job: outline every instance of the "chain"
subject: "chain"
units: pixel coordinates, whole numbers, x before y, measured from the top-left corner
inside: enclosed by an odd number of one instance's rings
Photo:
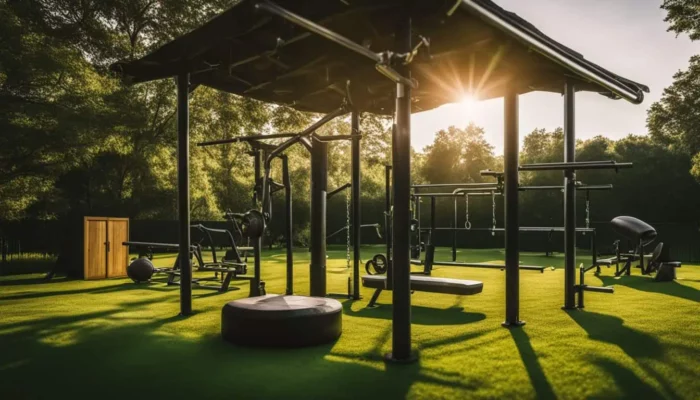
[[[464,226],[467,230],[471,229],[471,223],[469,219],[469,197],[468,193],[465,193],[465,222]]]
[[[586,228],[590,228],[590,200],[588,199],[586,199],[586,213],[585,226]]]
[[[495,236],[495,232],[497,223],[496,216],[496,200],[495,202],[496,195],[494,190],[491,191],[492,205],[492,233],[491,231],[492,236]]]
[[[346,268],[349,269],[351,268],[351,254],[350,256],[351,248],[351,242],[350,235],[351,237],[350,220],[350,194],[351,190],[346,189]]]

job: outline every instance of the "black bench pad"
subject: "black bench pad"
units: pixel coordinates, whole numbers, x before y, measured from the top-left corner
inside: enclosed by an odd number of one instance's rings
[[[222,321],[221,330],[223,339],[238,345],[244,345],[268,347],[299,347],[315,345],[331,342],[335,340],[342,334],[342,305],[336,299],[301,296],[266,295],[235,300],[225,304],[222,310]]]
[[[427,276],[411,275],[410,280],[411,290],[425,292],[449,294],[460,295],[474,295],[482,292],[483,288],[483,283],[478,281],[431,277]],[[386,289],[386,275],[368,275],[362,277],[362,282],[364,287],[379,289]]]

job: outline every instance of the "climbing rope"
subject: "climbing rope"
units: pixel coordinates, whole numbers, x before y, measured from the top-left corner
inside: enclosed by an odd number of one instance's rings
[[[471,223],[469,219],[469,197],[468,193],[465,193],[465,221],[464,226],[467,230],[471,229],[472,224]]]

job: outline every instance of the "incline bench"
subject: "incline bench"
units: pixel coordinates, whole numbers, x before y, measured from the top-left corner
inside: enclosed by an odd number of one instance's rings
[[[436,293],[459,295],[474,295],[482,292],[483,288],[483,283],[478,281],[453,279],[447,278],[439,278],[427,276],[410,275],[410,287],[412,291]],[[376,305],[376,301],[383,290],[390,290],[387,286],[387,275],[367,275],[362,277],[362,283],[364,287],[372,288],[376,289],[367,307],[372,307]]]

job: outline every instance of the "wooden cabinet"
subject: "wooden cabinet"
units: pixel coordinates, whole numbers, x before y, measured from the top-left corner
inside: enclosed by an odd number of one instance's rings
[[[129,220],[125,218],[93,217],[84,217],[84,279],[102,279],[126,276],[126,270],[129,260],[128,248],[121,243],[129,240]]]

